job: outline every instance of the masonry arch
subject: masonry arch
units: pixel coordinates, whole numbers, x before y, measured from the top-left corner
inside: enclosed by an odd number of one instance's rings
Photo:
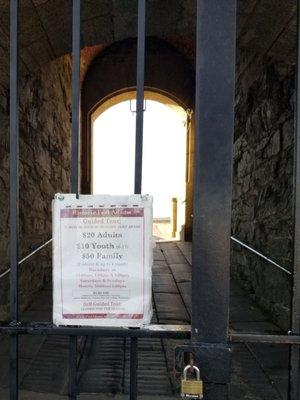
[[[105,108],[110,106],[121,99],[135,96],[136,64],[136,40],[130,39],[112,45],[104,50],[95,58],[86,74],[82,87],[81,172],[81,187],[82,193],[91,193],[92,186],[92,148],[91,137],[92,117]],[[153,38],[148,38],[146,42],[145,98],[156,100],[163,103],[181,107],[188,112],[189,118],[187,123],[186,190],[185,230],[184,235],[187,240],[191,240],[192,218],[193,178],[194,128],[192,113],[194,106],[194,71],[184,56],[166,42]]]

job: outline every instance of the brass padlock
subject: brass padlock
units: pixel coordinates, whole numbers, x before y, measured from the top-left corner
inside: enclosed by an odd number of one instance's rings
[[[184,399],[203,399],[203,382],[200,378],[200,369],[193,365],[187,365],[184,369],[183,373],[183,377],[181,383],[181,397]],[[187,372],[190,368],[196,371],[196,378],[191,379],[187,379]]]

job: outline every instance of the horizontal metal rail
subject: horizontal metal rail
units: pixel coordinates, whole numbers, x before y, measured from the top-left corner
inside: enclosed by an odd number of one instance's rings
[[[12,335],[13,334],[24,335],[28,334],[33,335],[55,335],[80,336],[118,337],[143,338],[162,338],[185,339],[190,339],[190,325],[150,325],[140,329],[139,329],[104,327],[62,326],[56,326],[51,323],[22,323],[6,325],[3,322],[0,326],[0,334]]]
[[[191,325],[161,325],[155,324],[144,327],[140,329],[105,327],[61,326],[56,326],[49,322],[41,323],[26,323],[10,324],[0,323],[0,334],[9,335],[51,335],[74,336],[88,336],[111,337],[146,338],[161,338],[184,339],[190,339],[191,333]],[[230,332],[227,340],[231,343],[257,343],[285,345],[300,345],[300,335],[247,333]]]
[[[247,245],[239,240],[232,236],[231,235],[231,240],[237,243],[251,252],[255,254],[269,263],[281,270],[287,274],[291,276],[292,274],[292,272],[281,266],[277,263],[272,260],[259,252],[251,247]]]
[[[286,345],[300,345],[300,335],[290,335],[270,334],[266,334],[244,333],[230,333],[229,336],[229,342],[234,343],[253,343],[274,344],[281,345],[279,344]]]
[[[41,250],[45,247],[52,242],[53,238],[51,238],[41,245],[34,250],[29,254],[23,258],[18,262],[18,265],[20,265],[30,258],[32,256]],[[0,279],[4,277],[5,276],[10,273],[11,269],[12,268],[8,268],[7,270],[0,274]]]

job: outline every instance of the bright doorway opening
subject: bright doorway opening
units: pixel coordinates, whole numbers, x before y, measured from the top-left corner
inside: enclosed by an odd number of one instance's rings
[[[167,240],[178,239],[184,236],[186,190],[186,168],[187,116],[184,109],[165,96],[155,95],[155,100],[148,95],[145,100],[144,115],[143,167],[142,180],[142,193],[152,195],[154,199],[153,211],[154,221],[153,233],[156,240]],[[92,194],[132,194],[134,189],[135,132],[135,107],[134,92],[131,93],[132,98],[126,98],[123,94],[102,104],[92,115]]]

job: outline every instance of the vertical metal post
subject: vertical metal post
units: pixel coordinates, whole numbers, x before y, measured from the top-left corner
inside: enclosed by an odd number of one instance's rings
[[[18,73],[18,19],[19,4],[18,0],[11,0],[10,3],[10,264],[11,268],[10,277],[10,317],[13,324],[16,324],[18,320],[18,258],[19,236],[19,140],[19,96]],[[10,340],[10,400],[18,400],[18,335],[11,335]]]
[[[80,96],[81,92],[80,83],[80,4],[80,0],[73,0],[72,36],[72,55],[73,59],[72,72],[72,138],[71,161],[71,192],[78,195],[79,191],[79,145],[80,123]],[[77,336],[70,336],[69,351],[69,396],[70,400],[76,400],[77,396]]]
[[[143,134],[144,90],[144,80],[145,58],[145,37],[146,15],[146,0],[138,0],[138,26],[137,49],[137,69],[136,100],[136,133],[135,156],[135,170],[134,191],[135,195],[141,193],[142,185],[142,169],[143,147]],[[131,338],[130,345],[130,400],[137,400],[137,379],[138,357],[138,338]]]
[[[77,398],[77,336],[70,336],[69,349],[69,399],[72,400],[76,400]]]
[[[296,95],[295,114],[294,167],[294,254],[293,285],[292,303],[291,324],[291,329],[294,334],[299,334],[300,330],[300,5],[299,0],[297,2],[298,9],[297,28],[297,54],[296,77]],[[294,344],[291,348],[290,353],[289,400],[298,400],[300,395],[300,367],[299,346]]]
[[[138,0],[138,27],[137,50],[137,78],[136,111],[136,133],[135,156],[135,174],[134,193],[141,193],[142,179],[142,169],[143,147],[143,129],[144,85],[145,52],[145,36],[146,14],[146,0]]]
[[[137,379],[138,359],[138,338],[131,338],[130,341],[130,400],[136,400],[137,398]]]
[[[196,121],[193,226],[193,261],[192,284],[192,342],[201,355],[200,360],[201,369],[206,375],[206,399],[225,399],[228,395],[229,368],[230,362],[229,349],[227,344],[229,300],[230,257],[231,205],[232,177],[232,157],[234,122],[235,66],[235,50],[236,0],[221,1],[217,0],[197,0],[197,37],[196,60],[196,104],[195,117]],[[220,369],[220,375],[216,369]]]
[[[72,72],[72,139],[71,162],[71,192],[78,194],[79,190],[79,142],[80,120],[80,95],[81,91],[80,84],[80,0],[73,0],[73,9],[72,32],[72,55],[73,59]]]

